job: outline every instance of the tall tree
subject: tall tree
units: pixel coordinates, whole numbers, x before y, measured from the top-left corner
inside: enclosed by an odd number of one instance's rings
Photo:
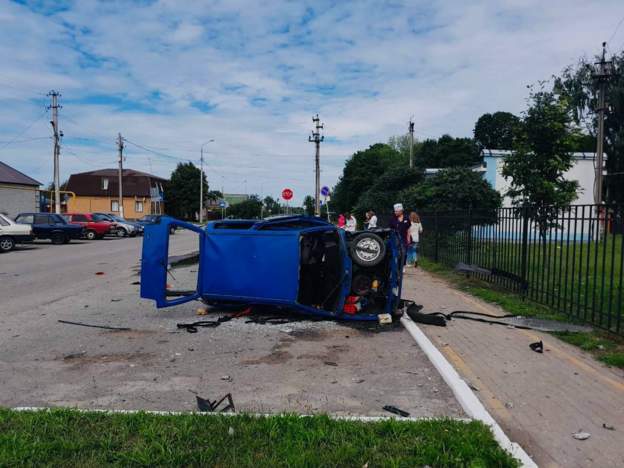
[[[228,217],[239,219],[260,219],[263,204],[257,195],[251,195],[248,199],[230,206],[227,211]]]
[[[201,171],[193,164],[189,162],[187,163],[179,163],[176,168],[172,173],[165,192],[165,205],[168,214],[183,219],[194,220],[199,210],[199,205],[200,189],[199,184]],[[209,194],[206,176],[204,173],[203,182],[203,194]]]
[[[409,187],[399,194],[399,198],[407,209],[412,210],[435,211],[459,211],[464,212],[471,209],[479,212],[482,219],[487,213],[495,214],[494,210],[501,206],[501,196],[480,174],[468,168],[462,167],[444,169],[420,183]]]
[[[604,146],[606,155],[605,165],[607,172],[604,185],[606,194],[605,201],[624,205],[624,54],[623,50],[612,58],[615,72],[606,86],[606,97],[605,138]],[[583,58],[575,65],[567,67],[555,80],[554,91],[566,97],[572,107],[574,120],[577,124],[582,125],[595,139],[597,124],[598,100],[598,86],[591,75],[595,72],[595,64],[590,60]],[[585,148],[589,147],[594,150],[596,146],[586,144]]]
[[[303,201],[304,213],[309,216],[314,216],[315,210],[315,199],[311,195],[307,195],[304,199]]]
[[[554,220],[561,209],[571,203],[577,196],[578,182],[564,179],[564,173],[572,167],[574,143],[576,132],[573,124],[572,113],[566,99],[541,89],[530,94],[528,110],[524,114],[518,135],[515,139],[512,154],[505,159],[501,174],[510,181],[510,186],[506,194],[511,197],[513,205],[527,207],[529,216],[537,222],[541,235],[544,236],[548,228],[556,226]]]
[[[371,187],[375,180],[389,168],[396,165],[400,165],[401,161],[401,156],[399,152],[387,145],[378,143],[371,146],[366,150],[356,152],[351,158],[346,161],[342,176],[333,191],[332,204],[332,211],[341,212],[352,210],[356,205],[361,194]]]
[[[438,139],[429,139],[425,140],[416,148],[415,157],[415,166],[422,168],[442,168],[463,166],[468,167],[476,165],[482,160],[480,150],[472,138],[455,138],[449,135],[444,135]]]
[[[474,139],[481,149],[491,149],[510,150],[512,147],[513,137],[521,120],[512,113],[499,111],[492,114],[488,113],[484,114],[477,120],[474,130]]]

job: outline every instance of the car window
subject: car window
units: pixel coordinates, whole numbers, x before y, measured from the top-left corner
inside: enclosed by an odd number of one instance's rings
[[[34,219],[33,215],[29,214],[30,215],[21,215],[16,218],[16,221],[20,223],[29,224],[33,224],[34,220],[33,217]]]
[[[39,214],[34,216],[34,224],[49,224],[48,215],[44,214]]]
[[[85,215],[81,214],[74,214],[76,215],[72,215],[72,217],[73,221],[78,222],[87,222],[89,221],[87,217]]]
[[[51,214],[50,217],[50,223],[57,223],[66,224],[66,222],[63,218],[63,217],[57,214]]]
[[[93,214],[92,217],[94,221],[109,221],[112,219],[109,216],[101,214]]]
[[[71,215],[61,215],[67,222],[71,222]]]

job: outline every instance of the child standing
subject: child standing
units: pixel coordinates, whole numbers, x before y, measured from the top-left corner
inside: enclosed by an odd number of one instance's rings
[[[420,234],[423,232],[423,229],[420,218],[416,212],[411,212],[409,216],[410,224],[408,231],[407,263],[412,266],[417,266],[417,254]]]

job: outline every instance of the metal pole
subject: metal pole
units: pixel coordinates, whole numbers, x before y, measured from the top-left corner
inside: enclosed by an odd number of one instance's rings
[[[315,154],[315,216],[319,217],[321,213],[320,208],[320,143],[324,140],[324,136],[320,135],[320,131],[324,126],[320,122],[320,120],[317,114],[312,120],[315,125],[315,130],[312,131],[312,134],[309,138],[309,142],[314,142],[316,151]]]
[[[410,120],[409,125],[410,140],[409,157],[409,167],[412,168],[414,167],[413,155],[414,137],[414,124],[415,123]]]
[[[202,224],[203,220],[203,144],[200,151],[201,156],[200,159],[200,193],[199,214],[199,223]]]
[[[123,196],[123,187],[122,189],[123,181],[123,151],[124,145],[122,136],[119,132],[118,137],[118,173],[119,197],[119,204],[118,202],[119,210],[119,216],[124,219]]]

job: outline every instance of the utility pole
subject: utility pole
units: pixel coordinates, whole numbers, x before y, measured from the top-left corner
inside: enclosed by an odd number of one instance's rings
[[[54,172],[54,191],[55,213],[60,214],[61,212],[60,189],[60,170],[59,166],[60,148],[60,138],[64,135],[59,131],[58,122],[58,109],[61,107],[58,103],[58,99],[61,94],[53,90],[48,93],[51,99],[51,103],[48,109],[52,109],[52,119],[50,122],[52,126],[53,130],[54,145],[53,150]]]
[[[410,137],[409,141],[410,146],[409,151],[409,167],[412,168],[414,167],[413,155],[414,143],[414,122],[410,119],[409,124],[409,128],[408,126]]]
[[[606,106],[606,86],[612,74],[613,68],[613,62],[605,60],[606,46],[606,42],[602,42],[602,52],[601,61],[596,63],[597,68],[593,74],[593,78],[598,85],[599,100],[598,109],[598,119],[595,172],[595,189],[594,196],[596,205],[597,215],[600,227],[599,231],[602,232],[602,226],[599,221],[603,215],[602,211],[603,197],[603,181],[604,159],[603,151],[604,135],[604,121]]]
[[[318,114],[312,118],[315,128],[309,137],[309,142],[314,142],[316,147],[315,160],[315,216],[320,217],[321,212],[320,211],[320,144],[324,139],[320,132],[324,126],[320,122]]]
[[[200,154],[201,154],[200,161],[200,193],[199,216],[199,223],[202,224],[203,222],[203,210],[204,205],[203,182],[203,163],[204,159],[203,154],[203,147],[209,143],[214,142],[214,138],[201,145]]]
[[[118,147],[118,174],[119,196],[119,204],[118,202],[119,210],[119,217],[124,219],[123,198],[122,180],[123,170],[123,151],[124,145],[122,136],[119,132],[117,141]]]

